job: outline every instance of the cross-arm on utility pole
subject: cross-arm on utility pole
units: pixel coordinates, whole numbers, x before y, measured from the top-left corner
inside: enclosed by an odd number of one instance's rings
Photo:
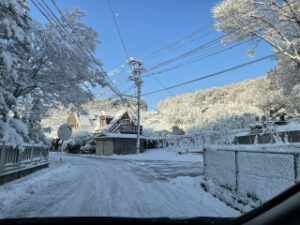
[[[141,131],[140,126],[140,106],[141,90],[141,86],[143,82],[141,78],[141,74],[144,69],[142,66],[143,65],[141,61],[139,60],[137,60],[132,57],[131,56],[127,62],[130,66],[135,66],[131,71],[132,75],[129,78],[134,81],[136,86],[137,86],[137,104],[138,110],[137,117],[137,141],[136,145],[137,153],[140,153],[140,135]]]

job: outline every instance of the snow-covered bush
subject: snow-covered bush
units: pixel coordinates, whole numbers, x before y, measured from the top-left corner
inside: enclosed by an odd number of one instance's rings
[[[4,141],[6,145],[7,144],[11,145],[14,147],[18,146],[22,146],[24,142],[24,139],[28,138],[28,130],[26,124],[23,123],[19,120],[12,118],[7,118],[6,122],[0,120],[0,140]]]
[[[70,140],[64,142],[62,148],[63,151],[66,151],[70,153],[94,153],[96,148],[95,143],[93,139],[94,138],[94,134],[87,132],[80,132],[71,137]]]

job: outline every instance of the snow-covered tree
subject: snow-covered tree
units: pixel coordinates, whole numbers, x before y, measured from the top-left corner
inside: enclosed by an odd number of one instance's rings
[[[297,103],[291,98],[284,95],[281,89],[271,88],[271,81],[265,77],[257,78],[258,79],[247,80],[222,87],[216,87],[205,90],[196,91],[195,93],[179,95],[165,100],[159,103],[159,110],[163,120],[168,122],[171,125],[177,125],[184,128],[186,130],[195,131],[200,129],[198,128],[217,130],[247,128],[249,124],[255,122],[255,116],[269,115],[270,109],[278,110],[282,108],[289,109],[293,108]],[[299,99],[299,93],[297,96],[295,89],[294,95]]]
[[[28,130],[26,125],[22,121],[18,119],[18,111],[16,107],[17,99],[13,92],[16,85],[21,83],[23,74],[21,70],[26,64],[26,57],[30,51],[30,38],[29,33],[31,20],[27,13],[28,8],[23,0],[1,0],[0,3],[0,139],[3,139],[8,142],[18,145],[22,144],[24,139],[28,139]]]
[[[71,104],[79,105],[93,98],[90,88],[99,85],[104,85],[103,74],[96,69],[96,65],[101,65],[100,61],[91,56],[95,51],[98,41],[97,33],[90,27],[79,20],[85,15],[77,6],[68,11],[62,18],[64,29],[73,31],[67,33],[62,31],[50,24],[44,27],[36,22],[33,23],[32,30],[32,46],[30,54],[27,61],[29,65],[24,71],[24,77],[22,85],[18,86],[15,91],[15,97],[29,97],[34,100],[38,98],[43,106],[48,106],[59,102],[65,105]]]
[[[0,77],[0,110],[1,120],[7,124],[7,126],[13,127],[12,121],[8,115],[13,112],[15,120],[22,120],[23,124],[28,127],[28,133],[22,135],[23,139],[28,142],[32,141],[37,142],[44,140],[42,133],[42,128],[40,124],[41,116],[45,113],[47,108],[60,103],[66,106],[70,104],[78,106],[92,99],[93,95],[90,89],[98,85],[105,86],[104,74],[98,69],[101,64],[100,60],[93,57],[98,42],[98,36],[95,30],[80,20],[86,15],[81,11],[79,7],[74,7],[69,10],[62,16],[61,21],[62,26],[58,27],[53,24],[42,25],[36,21],[32,21],[27,14],[28,8],[23,4],[24,0],[5,0],[0,2],[0,25],[1,29],[0,34]],[[0,136],[5,136],[4,129],[0,129],[3,131]]]
[[[238,41],[247,41],[257,46],[260,41],[263,41],[274,47],[275,52],[280,53],[275,57],[278,63],[276,67],[266,74],[272,83],[274,89],[283,89],[285,95],[289,96],[292,92],[295,95],[294,86],[300,85],[300,1],[294,0],[224,0],[215,6],[212,11],[215,19],[215,25],[218,31],[224,32],[226,35],[225,42]],[[253,56],[254,50],[250,50],[250,55]]]
[[[13,92],[16,84],[20,83],[23,75],[24,75],[19,69],[25,66],[26,60],[25,56],[29,53],[30,49],[29,37],[30,19],[27,13],[27,9],[23,0],[1,0],[0,3],[0,118],[5,122],[8,118],[8,113],[16,103],[16,97]]]
[[[300,41],[300,1],[294,0],[224,0],[215,6],[212,11],[215,19],[215,25],[218,31],[224,32],[227,35],[224,41],[237,41],[244,40],[256,43],[264,41],[271,45],[275,50],[296,63],[300,65],[300,51],[299,47]]]
[[[284,94],[288,96],[293,92],[294,86],[300,85],[300,64],[297,63],[292,60],[286,58],[282,56],[278,56],[277,59],[277,64],[275,68],[269,71],[268,70],[267,76],[273,83],[274,88],[281,88],[284,90]],[[300,50],[300,44],[299,46],[299,52]]]

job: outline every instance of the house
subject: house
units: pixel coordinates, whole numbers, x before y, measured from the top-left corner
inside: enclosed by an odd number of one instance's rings
[[[72,128],[72,136],[80,132],[87,132],[94,133],[96,137],[95,140],[97,148],[96,153],[100,155],[121,154],[125,154],[136,153],[137,127],[137,121],[134,115],[132,115],[127,111],[117,112],[108,112],[93,110],[89,110],[88,112],[76,113],[76,112],[55,118],[49,118],[47,122],[48,124],[56,122],[57,124],[68,123]],[[58,127],[54,127],[48,135],[52,139],[57,139],[57,131]],[[142,136],[141,142],[141,152],[143,152],[145,148],[146,139]],[[141,125],[140,135],[142,135],[143,130]]]
[[[106,114],[103,110],[99,113],[95,112],[91,112],[84,114],[85,113],[80,114],[74,113],[70,114],[66,121],[72,128],[74,134],[81,131],[85,131],[93,133],[97,135],[103,132],[114,133],[118,133],[137,134],[136,120],[134,116],[129,114],[127,111],[119,112],[120,113],[110,112]]]
[[[136,153],[137,131],[136,119],[126,111],[118,114],[112,119],[103,114],[100,115],[100,125],[105,127],[100,127],[101,131],[95,138],[96,146],[96,154],[99,155],[125,154],[132,154]],[[146,145],[146,138],[141,135],[140,144],[140,152],[144,152]],[[139,133],[142,135],[142,125]]]
[[[96,143],[96,155],[103,155],[108,156],[114,154],[135,154],[136,152],[136,146],[137,138],[136,134],[130,134],[108,133],[102,133],[104,134],[97,135],[94,139]],[[147,141],[145,137],[141,135],[140,144],[140,151],[141,153],[145,151],[146,147],[146,143]]]
[[[137,134],[137,125],[136,118],[132,115],[131,115],[126,111],[124,111],[114,116],[113,119],[109,118],[106,116],[100,115],[100,125],[105,124],[104,128],[100,126],[98,132],[100,129],[101,132],[110,133],[116,133],[133,134]],[[142,125],[140,128],[140,134],[142,134]]]

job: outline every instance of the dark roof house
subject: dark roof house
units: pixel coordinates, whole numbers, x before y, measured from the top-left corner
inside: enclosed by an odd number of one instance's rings
[[[96,145],[96,154],[99,155],[125,154],[132,154],[136,153],[137,131],[138,131],[135,117],[131,115],[126,111],[116,115],[113,119],[109,119],[109,122],[106,115],[100,116],[100,124],[105,125],[102,128],[100,133],[95,137]],[[144,152],[146,144],[146,138],[141,135],[140,146],[140,152]],[[142,135],[142,125],[139,133]]]

